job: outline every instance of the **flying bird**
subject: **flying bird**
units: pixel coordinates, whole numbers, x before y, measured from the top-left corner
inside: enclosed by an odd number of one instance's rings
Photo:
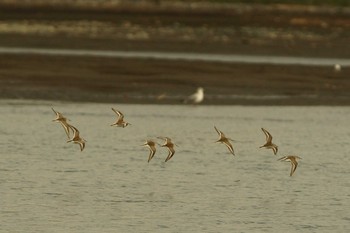
[[[56,118],[51,121],[58,122],[63,126],[61,127],[63,127],[68,138],[70,138],[70,126],[67,122],[68,119],[61,114],[62,113],[55,111],[52,107],[53,112],[56,114]]]
[[[292,176],[296,169],[298,165],[297,159],[302,159],[298,156],[290,155],[289,156],[285,156],[277,160],[280,161],[290,161],[291,163],[291,167],[290,176]]]
[[[166,137],[157,137],[157,138],[165,140],[164,144],[161,145],[161,147],[167,147],[168,151],[169,152],[167,157],[165,161],[166,162],[172,158],[175,153],[174,146],[175,145],[177,145],[173,143],[170,138]]]
[[[149,163],[150,161],[154,156],[156,152],[156,146],[155,148],[156,143],[154,141],[150,140],[146,140],[146,142],[141,146],[145,146],[149,148],[150,152],[148,160]]]
[[[116,119],[115,123],[111,124],[111,126],[123,127],[124,128],[129,125],[132,125],[129,123],[124,121],[124,117],[123,113],[119,111],[114,109],[113,107],[112,109],[118,116],[117,121]]]
[[[216,128],[216,126],[214,126],[214,127],[217,132],[219,136],[219,139],[216,141],[214,142],[219,142],[225,144],[229,150],[234,156],[234,150],[232,144],[228,141],[235,141],[231,139],[226,137],[224,133]]]
[[[82,152],[85,147],[85,144],[86,140],[81,137],[80,138],[80,133],[78,129],[75,127],[71,125],[69,127],[72,129],[73,133],[73,137],[66,142],[69,143],[67,142],[72,142],[78,144],[79,144],[81,150]]]
[[[268,131],[263,128],[261,128],[264,133],[266,137],[266,143],[258,148],[261,148],[272,149],[275,155],[277,154],[278,150],[278,146],[273,143],[272,142],[272,136]]]

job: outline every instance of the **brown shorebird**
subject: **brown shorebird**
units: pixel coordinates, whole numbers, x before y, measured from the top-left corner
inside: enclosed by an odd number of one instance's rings
[[[160,146],[163,147],[167,147],[167,148],[169,152],[167,157],[165,161],[166,162],[172,158],[175,153],[174,146],[174,145],[178,146],[172,142],[170,138],[166,137],[157,137],[157,138],[165,140],[164,144]]]
[[[291,169],[290,176],[292,176],[296,169],[298,165],[297,159],[302,159],[298,156],[288,155],[290,156],[285,156],[277,160],[280,161],[290,161],[291,163]]]
[[[77,144],[79,144],[81,150],[82,152],[85,147],[85,144],[86,140],[80,137],[80,133],[78,129],[75,127],[71,125],[68,126],[72,129],[73,133],[73,137],[69,140],[68,139],[67,143],[69,142],[73,142]]]
[[[132,125],[129,123],[124,121],[124,117],[123,113],[119,112],[121,111],[115,110],[113,107],[112,109],[118,116],[118,117],[115,123],[111,124],[111,126],[123,127],[123,128],[127,126],[128,125]]]
[[[278,150],[278,146],[272,143],[272,136],[268,131],[263,128],[261,128],[264,133],[266,137],[266,143],[263,145],[259,147],[261,148],[272,149],[275,155],[277,154]]]
[[[232,144],[228,141],[235,141],[231,139],[226,137],[224,133],[216,128],[216,126],[214,126],[214,127],[217,132],[219,136],[219,138],[216,142],[224,143],[232,154],[235,155],[234,152],[234,151]]]
[[[70,126],[67,122],[68,119],[64,117],[61,113],[56,111],[52,108],[53,112],[56,114],[56,118],[53,120],[51,121],[58,122],[63,126],[61,127],[63,127],[68,138],[70,138],[70,129],[69,125]]]
[[[156,152],[155,142],[151,140],[146,140],[146,142],[141,146],[145,146],[149,148],[150,152],[148,160],[149,163],[150,161],[154,156]]]

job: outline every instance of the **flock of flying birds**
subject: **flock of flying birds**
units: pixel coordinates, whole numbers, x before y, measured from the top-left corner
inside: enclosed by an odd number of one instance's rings
[[[72,125],[68,123],[68,119],[61,114],[61,113],[56,111],[52,108],[53,112],[56,114],[56,118],[52,120],[61,124],[64,129],[66,134],[68,138],[67,143],[72,142],[79,145],[82,152],[85,147],[86,140],[80,136],[80,133],[78,129]],[[174,146],[178,146],[168,137],[156,137],[165,141],[162,145],[152,140],[148,140],[142,145],[148,148],[150,152],[148,159],[149,163],[156,153],[156,145],[168,148],[168,155],[165,160],[165,162],[169,161],[173,157],[175,153]],[[232,155],[235,155],[233,147],[230,141],[234,141],[234,140],[225,136],[225,134],[214,126],[214,128],[218,134],[219,138],[215,142],[224,144]],[[272,136],[266,129],[262,128],[262,130],[266,137],[266,143],[259,148],[272,149],[274,154],[276,155],[278,151],[278,146],[272,142]],[[131,124],[125,121],[123,113],[113,108],[112,107],[112,111],[114,111],[117,116],[116,120],[111,126],[121,127],[124,128]],[[287,155],[277,160],[280,161],[291,161],[291,167],[290,176],[292,176],[296,169],[298,165],[297,159],[302,159],[295,155]],[[73,135],[70,138],[71,130]]]

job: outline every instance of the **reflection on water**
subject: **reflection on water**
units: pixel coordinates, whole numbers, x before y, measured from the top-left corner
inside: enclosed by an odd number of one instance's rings
[[[350,231],[350,193],[349,160],[350,148],[349,107],[290,107],[190,106],[123,105],[66,103],[52,102],[4,101],[0,101],[0,144],[1,148],[0,175],[1,229],[5,232],[222,232],[344,232]],[[60,125],[51,121],[54,117],[51,107],[65,114],[78,129],[87,141],[85,150],[81,153],[78,145],[66,143],[66,136]],[[159,148],[153,160],[148,164],[148,149],[140,146],[145,139],[168,135],[179,145],[173,158],[165,164],[167,149]],[[232,156],[224,145],[212,143],[217,139],[214,124],[228,136],[239,141],[234,143],[236,157]],[[278,156],[273,155],[272,151],[258,148],[265,140],[261,127],[268,129],[274,137],[274,141],[279,147]],[[303,158],[293,177],[289,177],[290,163],[275,161],[286,154],[296,154]],[[125,128],[109,127],[116,118],[110,107],[122,110],[131,125]]]

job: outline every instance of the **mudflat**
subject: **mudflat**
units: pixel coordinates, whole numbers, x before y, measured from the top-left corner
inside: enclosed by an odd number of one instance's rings
[[[185,52],[192,53],[285,56],[333,58],[350,59],[350,10],[346,8],[313,6],[276,5],[215,4],[211,3],[192,5],[181,2],[166,2],[151,3],[143,0],[141,4],[117,4],[117,0],[102,4],[89,4],[93,1],[72,5],[52,2],[48,3],[38,2],[22,4],[16,1],[3,2],[0,9],[0,46],[5,47],[83,49],[99,50]],[[341,71],[335,71],[333,66],[310,66],[257,64],[172,60],[70,56],[0,54],[0,98],[46,99],[53,100],[103,102],[173,104],[180,103],[184,97],[194,92],[198,86],[204,87],[206,96],[204,104],[301,105],[350,105],[350,67],[342,67]]]

